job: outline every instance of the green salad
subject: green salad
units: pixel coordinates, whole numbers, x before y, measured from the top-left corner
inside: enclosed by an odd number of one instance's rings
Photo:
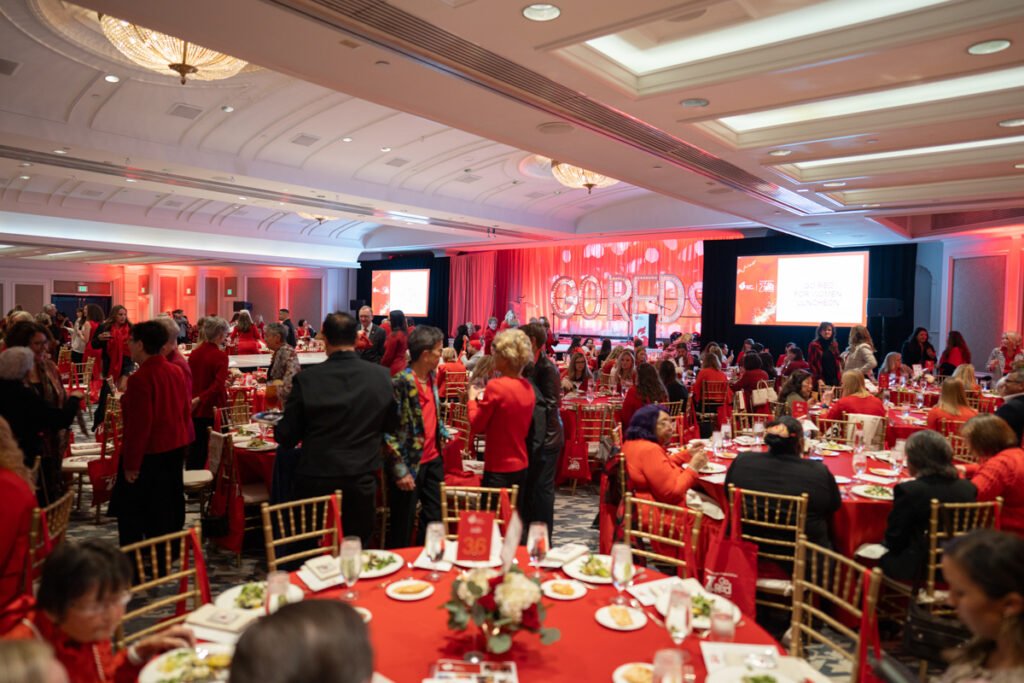
[[[374,571],[383,569],[399,561],[394,554],[385,554],[370,552],[363,552],[363,570],[370,571]]]
[[[715,599],[699,594],[693,596],[692,601],[692,613],[694,617],[703,616],[711,617],[710,616],[712,608]]]
[[[254,609],[262,606],[265,599],[265,583],[261,582],[252,582],[244,585],[234,601],[235,607],[243,609]]]
[[[610,578],[611,574],[610,569],[605,562],[591,553],[581,567],[580,572],[585,575],[590,576],[595,576],[605,578]]]

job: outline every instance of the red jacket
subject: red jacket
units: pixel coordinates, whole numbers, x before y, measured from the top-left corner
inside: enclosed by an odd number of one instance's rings
[[[226,406],[227,397],[226,384],[228,376],[228,356],[215,345],[206,341],[192,352],[188,360],[192,373],[192,398],[199,397],[200,401],[192,413],[194,417],[213,419],[215,408]]]
[[[936,431],[940,431],[940,423],[942,419],[957,421],[962,423],[977,414],[977,411],[965,406],[960,408],[960,412],[956,415],[943,410],[938,404],[930,409],[927,416],[927,428]]]
[[[535,400],[533,389],[528,380],[500,377],[488,381],[483,399],[468,402],[468,414],[473,434],[486,434],[484,465],[485,471],[502,472],[516,472],[527,468],[529,463],[526,447],[526,439],[532,419]]]
[[[191,411],[192,385],[192,372],[187,360],[175,347],[167,357],[168,361],[173,365],[181,369],[186,378],[186,386],[187,390],[186,403],[186,410],[189,415]],[[195,440],[194,426],[190,418],[187,421],[187,426],[188,438],[190,443]]]
[[[4,640],[41,640],[53,647],[56,659],[64,666],[72,683],[130,683],[136,681],[142,667],[132,664],[128,658],[128,647],[114,654],[110,640],[83,644],[71,640],[42,611],[31,611],[28,616],[4,636]]]
[[[753,412],[753,407],[751,394],[753,390],[757,388],[758,383],[763,381],[771,383],[770,377],[763,369],[755,369],[753,370],[744,370],[738,380],[730,384],[730,388],[735,392],[743,390],[744,394],[745,404],[747,412]]]
[[[640,439],[626,441],[622,447],[622,453],[625,459],[630,488],[639,498],[675,505],[685,505],[686,493],[698,480],[698,473],[691,468],[680,466],[691,459],[685,450],[670,456],[660,444]]]
[[[437,372],[438,395],[443,398],[445,395],[447,373],[465,373],[467,377],[463,378],[468,380],[468,375],[466,367],[460,361],[452,361],[439,366]]]
[[[693,385],[693,392],[694,402],[698,407],[703,393],[705,381],[719,382],[724,383],[725,395],[708,396],[707,401],[717,403],[727,403],[732,396],[732,392],[728,385],[728,377],[723,371],[712,368],[703,368],[698,373],[695,378]]]
[[[651,403],[640,395],[635,385],[628,389],[624,397],[621,412],[621,416],[624,435],[627,431],[631,420],[636,411],[642,407]]]
[[[886,417],[886,410],[882,401],[874,396],[859,397],[855,396],[846,396],[834,401],[825,417],[829,419],[846,419],[849,414],[862,414]]]
[[[407,362],[406,355],[407,347],[407,337],[405,332],[398,331],[390,333],[384,347],[383,357],[381,363],[384,367],[389,367],[391,376],[393,376],[405,369]]]
[[[1024,448],[1008,448],[977,465],[968,465],[966,469],[971,481],[978,489],[977,501],[991,501],[1000,496],[1004,499],[1002,511],[1002,530],[1024,537]]]
[[[237,354],[254,354],[259,353],[259,342],[262,338],[257,327],[253,326],[248,332],[242,332],[237,327],[231,332],[230,339],[234,341],[237,345]]]
[[[37,506],[36,498],[26,482],[11,470],[0,469],[0,518],[3,522],[0,526],[0,610],[21,593],[22,580],[29,565],[29,534],[33,509]]]
[[[144,455],[164,452],[183,447],[189,443],[186,423],[190,421],[188,410],[188,395],[184,373],[160,354],[148,358],[128,380],[127,388],[121,402],[124,424],[122,455],[125,470],[140,470]]]

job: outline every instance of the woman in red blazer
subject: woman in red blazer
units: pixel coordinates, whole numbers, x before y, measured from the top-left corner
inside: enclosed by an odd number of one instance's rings
[[[1024,449],[1020,448],[1016,435],[1005,421],[993,414],[978,414],[964,424],[961,433],[971,453],[979,459],[979,464],[973,464],[963,467],[965,474],[978,489],[977,501],[991,501],[998,497],[1003,497],[1002,520],[1002,530],[1024,537]]]
[[[407,364],[407,322],[402,310],[392,310],[389,314],[390,330],[385,345],[381,364],[389,369],[392,376],[404,370]]]
[[[0,633],[13,624],[2,624],[3,608],[24,592],[31,594],[32,582],[26,580],[30,559],[29,554],[29,534],[33,511],[37,504],[30,473],[23,461],[23,456],[7,422],[0,416],[0,519],[5,520],[0,526]]]
[[[752,395],[753,390],[757,388],[760,382],[770,382],[770,377],[762,368],[761,358],[755,353],[751,351],[743,355],[742,360],[743,372],[737,380],[729,385],[734,392],[743,391],[745,400],[746,412],[753,412]]]
[[[193,350],[188,359],[188,363],[192,373],[192,416],[195,435],[195,439],[190,448],[186,463],[186,469],[204,469],[207,461],[208,429],[214,426],[214,410],[225,406],[227,399],[226,383],[228,378],[228,355],[220,349],[228,334],[228,322],[218,316],[209,316],[203,320],[203,330],[206,341]]]

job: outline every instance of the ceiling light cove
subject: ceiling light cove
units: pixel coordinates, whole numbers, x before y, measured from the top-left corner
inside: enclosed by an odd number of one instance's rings
[[[1024,118],[1016,118],[1000,121],[998,125],[1001,127],[1017,127],[1024,126]]]
[[[977,149],[998,147],[1008,145],[1024,143],[1024,136],[1014,136],[985,140],[902,150],[807,161],[793,163],[792,166],[802,170],[842,164],[884,160],[906,157],[935,154]]]
[[[974,55],[984,55],[993,54],[1005,50],[1011,46],[1011,41],[1004,39],[994,39],[974,44],[967,48],[968,53]]]

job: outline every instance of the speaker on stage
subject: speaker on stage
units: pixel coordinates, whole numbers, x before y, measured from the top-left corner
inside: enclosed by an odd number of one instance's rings
[[[903,315],[903,302],[901,299],[889,298],[869,298],[867,301],[867,313],[869,317],[899,317]]]
[[[648,348],[656,348],[657,345],[656,340],[656,329],[658,314],[648,314]]]
[[[246,310],[251,313],[254,305],[250,302],[244,301],[233,301],[233,311],[238,312],[242,310]]]

